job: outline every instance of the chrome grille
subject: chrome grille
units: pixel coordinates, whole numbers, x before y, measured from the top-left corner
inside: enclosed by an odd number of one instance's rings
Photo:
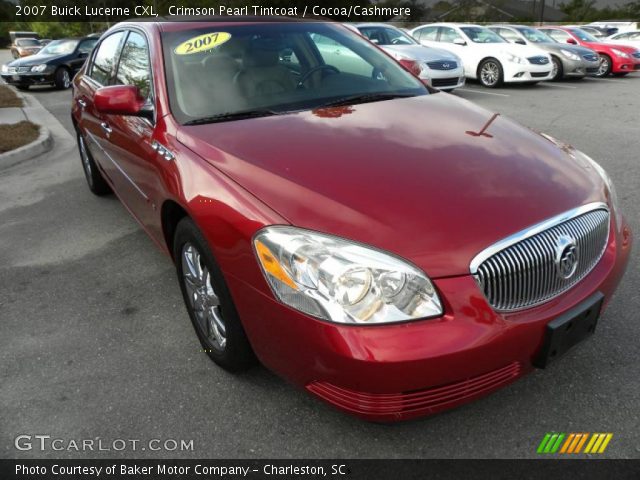
[[[532,64],[543,65],[545,65],[549,63],[549,59],[547,57],[543,56],[535,56],[531,57],[528,57],[528,61]]]
[[[427,62],[427,66],[431,69],[436,70],[451,70],[457,68],[457,62],[453,61],[434,61],[432,62]]]
[[[554,298],[570,288],[585,277],[595,266],[602,256],[607,244],[609,232],[609,211],[604,203],[597,203],[587,205],[555,217],[509,237],[493,245],[475,257],[471,264],[471,271],[491,306],[499,311],[513,311],[531,307]],[[571,242],[578,262],[573,263],[574,257],[570,259],[574,269],[568,276],[562,269],[561,259],[566,259],[565,250],[567,242]]]

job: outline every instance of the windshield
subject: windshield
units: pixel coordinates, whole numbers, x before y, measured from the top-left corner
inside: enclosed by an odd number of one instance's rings
[[[487,28],[481,27],[461,27],[461,29],[469,38],[472,42],[477,43],[507,43],[504,39],[492,31]]]
[[[582,41],[598,43],[600,41],[585,31],[581,29],[577,28],[570,30],[573,35],[574,35]]]
[[[361,33],[369,40],[378,45],[414,45],[419,43],[417,41],[399,29],[379,26],[372,26],[368,27],[358,27]]]
[[[553,39],[544,33],[535,29],[531,28],[519,28],[518,30],[529,42],[536,43],[557,43]]]
[[[36,46],[40,46],[40,44],[38,40],[34,39],[17,39],[16,41],[16,45],[19,46],[27,47]]]
[[[51,42],[44,47],[39,53],[45,55],[53,55],[68,54],[73,52],[78,44],[78,40],[57,40]]]
[[[162,38],[171,110],[180,123],[197,122],[207,118],[218,117],[217,121],[225,121],[237,118],[311,109],[343,102],[374,101],[397,96],[425,95],[429,92],[422,83],[365,39],[342,26],[328,23],[294,22],[290,23],[220,24],[185,30],[162,32]]]

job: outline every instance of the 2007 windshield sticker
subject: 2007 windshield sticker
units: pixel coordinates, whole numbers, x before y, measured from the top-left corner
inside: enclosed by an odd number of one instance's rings
[[[206,51],[216,47],[226,42],[231,38],[231,34],[227,32],[214,32],[197,36],[183,42],[174,49],[174,53],[178,55],[187,55]]]

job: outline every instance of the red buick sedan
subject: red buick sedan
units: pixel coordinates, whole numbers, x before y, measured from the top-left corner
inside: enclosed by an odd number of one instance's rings
[[[114,192],[159,247],[173,259],[186,307],[202,347],[217,364],[232,371],[244,370],[258,359],[269,368],[341,410],[372,420],[393,421],[436,412],[468,402],[512,382],[535,367],[542,368],[594,332],[598,318],[623,275],[632,244],[630,229],[617,207],[613,185],[604,170],[588,156],[548,136],[541,135],[463,100],[428,88],[378,48],[339,24],[289,21],[258,22],[244,19],[235,22],[169,23],[122,23],[106,32],[74,82],[72,115],[87,183],[96,195]],[[319,47],[332,42],[348,52],[336,66],[323,57]]]
[[[554,26],[546,26],[537,28],[559,42],[580,45],[593,50],[597,52],[600,58],[600,65],[599,70],[596,76],[601,77],[607,76],[611,73],[617,76],[623,76],[635,70],[640,70],[640,50],[632,47],[616,44],[604,42],[594,37],[589,33],[578,27]]]

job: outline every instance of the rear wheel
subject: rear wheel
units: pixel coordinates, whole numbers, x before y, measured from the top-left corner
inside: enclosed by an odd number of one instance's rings
[[[70,73],[68,69],[64,67],[61,67],[56,70],[54,80],[56,89],[68,89],[71,85],[71,78]]]
[[[556,81],[560,80],[564,77],[563,70],[563,66],[561,60],[554,56],[552,56],[552,76],[551,80]]]
[[[502,66],[498,60],[492,58],[488,59],[485,59],[480,65],[478,69],[478,79],[483,86],[490,88],[494,88],[502,84],[504,79]]]
[[[612,61],[609,56],[605,54],[600,54],[600,62],[599,66],[598,71],[595,76],[600,78],[605,77],[611,73],[612,67]]]
[[[199,340],[204,350],[213,361],[227,370],[235,372],[246,370],[256,363],[256,360],[221,272],[208,246],[207,241],[190,218],[181,219],[176,228],[173,251],[179,282],[187,310]]]
[[[85,140],[81,133],[77,130],[77,141],[81,160],[83,169],[88,186],[92,193],[98,196],[102,196],[111,193],[111,189],[103,177],[89,151],[86,146]]]

